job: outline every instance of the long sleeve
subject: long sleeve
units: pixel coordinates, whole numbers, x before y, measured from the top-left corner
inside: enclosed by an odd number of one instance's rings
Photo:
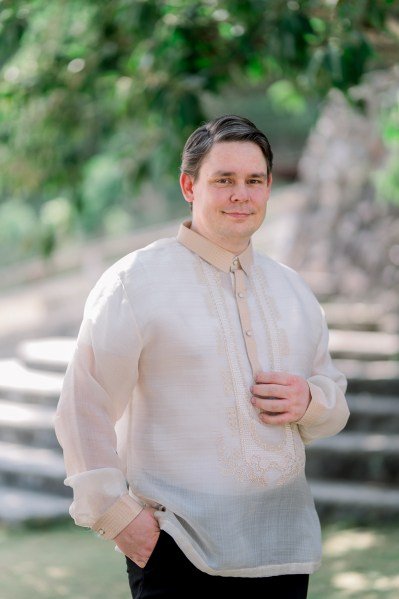
[[[91,293],[86,303],[84,316],[78,337],[75,351],[66,373],[56,415],[55,426],[57,437],[63,449],[67,476],[65,484],[72,487],[74,496],[70,512],[76,523],[82,526],[100,528],[96,522],[105,516],[112,529],[107,536],[115,535],[137,515],[142,508],[127,496],[128,490],[122,463],[118,455],[117,437],[115,428],[131,397],[137,378],[137,367],[142,344],[128,299],[120,279],[107,272]]]
[[[345,396],[347,385],[346,377],[334,367],[328,348],[329,338],[328,330],[322,313],[322,325],[320,338],[314,362],[312,375],[307,379],[312,398],[306,413],[298,423],[300,433],[304,443],[323,437],[333,436],[344,428],[349,418],[349,411]]]

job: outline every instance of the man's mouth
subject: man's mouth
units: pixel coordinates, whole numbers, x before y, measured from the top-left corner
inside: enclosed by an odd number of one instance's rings
[[[238,216],[236,217],[243,216],[248,216],[252,214],[251,212],[241,212],[233,211],[235,212],[222,211],[226,214],[232,216]]]

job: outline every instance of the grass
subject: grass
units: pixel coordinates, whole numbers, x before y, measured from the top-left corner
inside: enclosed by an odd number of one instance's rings
[[[21,528],[14,527],[0,529],[0,599],[73,599],[101,599],[109,597],[113,599],[131,599],[123,555],[115,551],[113,543],[99,539],[91,530],[76,527],[72,522]]]
[[[311,577],[309,599],[399,599],[399,522],[392,522],[392,525],[359,526],[339,524],[323,527],[323,562],[320,570]]]
[[[71,521],[48,525],[0,528],[0,599],[102,599],[108,597],[115,599],[130,599],[124,557],[114,550],[112,542],[100,540],[91,531],[76,527]],[[324,560],[321,569],[310,578],[309,599],[399,599],[399,522],[390,525],[373,526],[323,525]]]

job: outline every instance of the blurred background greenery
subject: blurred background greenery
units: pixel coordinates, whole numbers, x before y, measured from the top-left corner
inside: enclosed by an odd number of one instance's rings
[[[306,138],[331,87],[341,89],[351,102],[349,91],[369,71],[389,68],[398,61],[399,4],[394,0],[201,0],[109,0],[103,3],[92,0],[0,0],[0,267],[34,256],[48,256],[67,239],[113,236],[180,216],[185,210],[178,186],[178,171],[182,146],[189,133],[205,119],[227,112],[243,113],[268,134],[277,155],[275,178],[283,181],[295,179],[297,162]],[[399,164],[394,159],[377,181],[383,195],[399,202]],[[380,120],[387,143],[399,145],[399,98],[395,105],[387,107]]]

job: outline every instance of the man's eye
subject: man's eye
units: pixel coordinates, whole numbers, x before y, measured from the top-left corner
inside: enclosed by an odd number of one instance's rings
[[[228,184],[232,181],[230,179],[226,178],[220,178],[222,179],[218,179],[217,182],[221,184]]]

